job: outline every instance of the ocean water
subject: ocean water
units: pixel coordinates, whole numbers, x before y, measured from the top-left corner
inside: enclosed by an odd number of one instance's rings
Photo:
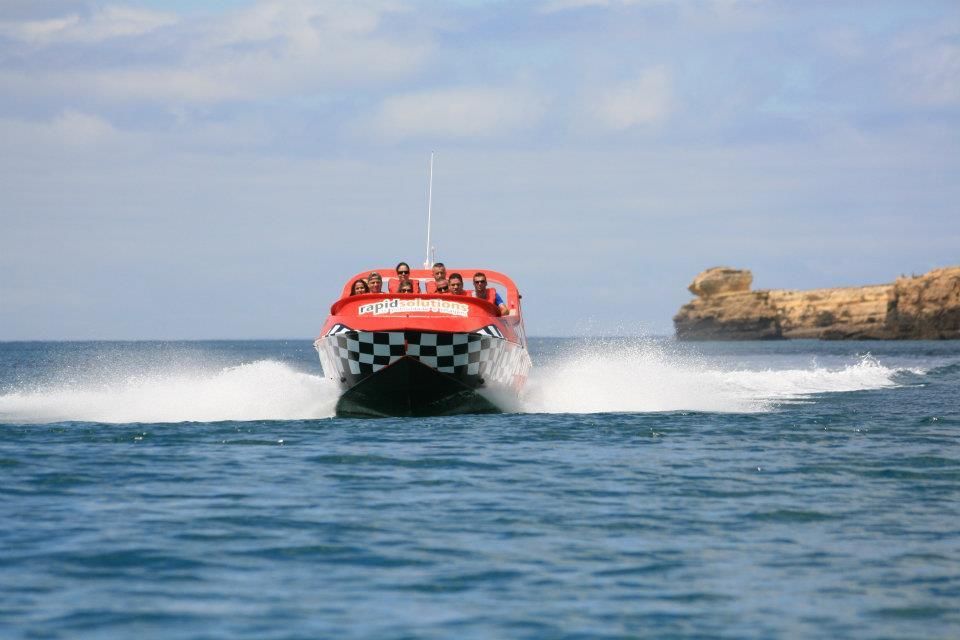
[[[960,638],[960,342],[771,342],[681,344],[664,339],[532,339],[533,375],[514,412],[503,415],[421,419],[345,420],[332,417],[337,390],[322,378],[311,341],[0,343],[0,637],[7,638]]]

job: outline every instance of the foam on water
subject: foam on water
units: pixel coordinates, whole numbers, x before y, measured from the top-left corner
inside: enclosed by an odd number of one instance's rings
[[[81,383],[51,383],[26,391],[17,391],[0,396],[0,420],[11,422],[38,422],[83,421],[116,423],[288,419],[307,419],[333,416],[339,389],[321,376],[302,373],[283,363],[266,360],[221,369],[215,372],[203,371],[156,372],[145,375],[101,374]]]
[[[522,399],[523,411],[547,413],[654,412],[673,411],[756,412],[773,410],[780,402],[802,398],[811,394],[874,389],[896,386],[894,378],[902,370],[887,368],[871,357],[863,357],[856,362],[835,368],[826,368],[813,365],[809,368],[756,370],[724,368],[720,363],[688,354],[671,353],[662,343],[640,341],[636,343],[591,344],[578,346],[546,366],[534,369]]]
[[[676,351],[661,341],[582,342],[559,354],[537,360],[520,403],[498,403],[509,411],[532,413],[659,412],[668,411],[743,412],[769,411],[782,403],[821,393],[876,389],[896,385],[895,376],[903,370],[890,368],[869,357],[831,368],[818,366],[754,369],[725,365],[718,360]],[[113,364],[101,370],[48,381],[28,388],[8,388],[0,397],[0,422],[40,422],[81,421],[116,423],[141,422],[167,423],[193,421],[314,419],[332,417],[340,387],[319,375],[306,374],[282,362],[262,360],[246,364],[210,369],[195,365],[144,371],[132,362],[126,367]]]

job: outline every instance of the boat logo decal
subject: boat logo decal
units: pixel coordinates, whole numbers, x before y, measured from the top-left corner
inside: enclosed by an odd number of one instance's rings
[[[425,312],[467,317],[469,309],[468,304],[435,298],[429,299],[406,299],[392,298],[360,306],[358,311],[360,315],[370,314],[376,316],[401,313],[414,313]]]

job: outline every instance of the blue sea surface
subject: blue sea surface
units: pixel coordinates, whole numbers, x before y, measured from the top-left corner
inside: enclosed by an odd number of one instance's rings
[[[532,339],[534,372],[516,413],[421,419],[346,420],[332,417],[337,388],[323,378],[310,341],[0,343],[0,638],[795,638],[960,638],[960,342],[764,342],[687,344],[651,339]]]

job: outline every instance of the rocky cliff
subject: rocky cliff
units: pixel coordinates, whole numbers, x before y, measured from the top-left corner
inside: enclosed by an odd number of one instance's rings
[[[698,297],[682,307],[674,319],[677,338],[691,340],[729,340],[807,338],[830,339],[960,339],[960,266],[934,270],[921,276],[898,278],[893,284],[799,291],[785,290],[750,290],[752,275],[750,271],[719,267],[707,270],[696,277],[688,289]]]

